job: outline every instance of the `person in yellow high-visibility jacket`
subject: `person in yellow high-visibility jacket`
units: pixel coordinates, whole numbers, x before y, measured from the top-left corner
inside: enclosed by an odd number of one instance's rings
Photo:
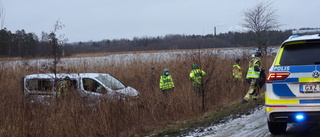
[[[193,64],[192,67],[193,70],[190,72],[189,76],[192,81],[192,86],[194,90],[197,94],[198,96],[202,96],[203,94],[202,95],[203,89],[203,78],[206,74],[205,71],[204,71],[200,69],[199,69],[197,64]]]
[[[261,54],[260,52],[255,52],[257,53],[252,54],[252,58],[249,62],[249,66],[248,71],[246,77],[247,82],[251,85],[250,86],[249,89],[247,93],[242,101],[242,103],[246,103],[252,98],[253,100],[257,100],[258,95],[260,87],[259,86],[260,73],[262,69],[262,63],[260,58]]]
[[[65,80],[61,83],[60,83],[57,94],[58,98],[60,98],[64,96],[69,92],[70,88],[70,81],[71,79],[67,76],[63,79]]]
[[[169,69],[165,68],[163,72],[163,75],[160,76],[160,89],[163,93],[166,96],[164,97],[169,97],[169,93],[172,92],[173,88],[174,90],[174,84],[172,76],[169,73]]]
[[[242,81],[242,70],[240,64],[240,58],[236,58],[235,60],[235,64],[233,66],[232,72],[233,80],[236,81]]]

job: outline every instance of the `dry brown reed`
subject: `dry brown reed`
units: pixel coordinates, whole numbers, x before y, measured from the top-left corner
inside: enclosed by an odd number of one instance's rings
[[[58,72],[72,73],[89,72],[109,73],[116,77],[125,84],[137,89],[140,93],[140,98],[132,103],[130,101],[122,102],[105,100],[93,107],[87,107],[85,102],[78,97],[66,99],[59,104],[50,106],[36,105],[31,106],[24,103],[21,82],[21,78],[25,75],[40,72],[34,66],[26,65],[15,65],[14,67],[8,62],[3,62],[0,66],[0,78],[1,82],[0,95],[1,102],[0,107],[0,136],[63,136],[104,136],[121,137],[136,136],[148,133],[162,128],[168,125],[177,123],[194,118],[215,107],[241,100],[246,93],[248,87],[245,82],[241,83],[233,82],[231,76],[231,71],[234,60],[237,56],[231,54],[227,56],[220,54],[215,54],[211,51],[207,51],[199,52],[196,50],[185,53],[174,53],[167,55],[146,58],[138,54],[133,56],[123,64],[119,61],[98,62],[93,66],[87,66],[88,62],[84,61],[71,65],[66,65],[59,69]],[[207,74],[204,79],[204,83],[205,101],[203,106],[202,98],[197,96],[193,90],[189,78],[192,63],[197,63]],[[159,89],[159,78],[164,68],[168,68],[170,73],[173,77],[175,88],[169,98],[165,98]],[[242,59],[241,65],[245,73],[250,57],[245,52],[238,56]],[[272,57],[264,57],[263,60],[265,68],[269,68],[272,62]],[[149,71],[153,65],[156,69],[156,74],[152,75]]]

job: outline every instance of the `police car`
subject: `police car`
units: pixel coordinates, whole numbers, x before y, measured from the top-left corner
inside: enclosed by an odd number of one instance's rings
[[[269,131],[273,134],[281,134],[286,132],[287,123],[293,123],[308,122],[306,123],[320,122],[320,30],[298,30],[291,32],[295,35],[293,35],[283,42],[269,71],[266,83],[265,102],[265,108],[267,116]]]

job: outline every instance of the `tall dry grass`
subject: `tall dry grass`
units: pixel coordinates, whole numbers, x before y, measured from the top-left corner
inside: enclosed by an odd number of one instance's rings
[[[59,68],[59,72],[73,73],[88,72],[109,73],[116,77],[125,84],[137,89],[140,93],[140,98],[133,103],[105,100],[93,107],[87,107],[84,101],[78,97],[69,98],[62,101],[59,106],[26,105],[23,101],[23,95],[21,83],[21,78],[25,75],[39,72],[34,67],[26,64],[13,66],[7,62],[3,62],[0,66],[0,100],[0,136],[75,136],[102,136],[123,137],[141,135],[162,128],[166,126],[202,115],[206,111],[218,106],[242,100],[247,91],[248,85],[245,83],[236,83],[232,81],[231,75],[234,58],[238,57],[242,58],[241,65],[245,73],[250,57],[245,52],[240,54],[240,56],[219,54],[214,54],[210,51],[201,52],[193,51],[193,52],[173,54],[168,57],[153,57],[147,58],[137,55],[132,58],[124,64],[116,61],[103,62],[99,62],[94,66],[87,66],[88,63],[84,61]],[[197,63],[207,74],[204,79],[204,88],[205,96],[204,109],[201,97],[196,96],[191,86],[189,75],[192,63]],[[159,89],[159,78],[164,68],[169,68],[169,72],[173,77],[175,88],[168,98],[164,98]],[[272,62],[273,57],[263,57],[263,65],[268,69]],[[151,75],[149,71],[152,65],[156,68],[156,75]]]

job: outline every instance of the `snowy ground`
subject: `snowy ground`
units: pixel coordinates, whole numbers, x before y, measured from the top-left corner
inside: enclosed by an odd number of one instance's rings
[[[267,122],[264,108],[262,105],[249,115],[243,115],[240,117],[235,119],[231,119],[223,123],[214,125],[209,127],[202,127],[181,136],[192,137],[301,137],[299,136],[308,137],[320,137],[320,126],[317,124],[288,124],[287,131],[284,135],[272,135],[269,131],[267,126]]]
[[[217,137],[237,137],[241,136],[244,137],[248,136],[253,137],[264,137],[270,135],[266,123],[267,125],[265,114],[263,107],[259,107],[259,108],[255,110],[252,114],[248,115],[244,115],[239,118],[227,121],[227,122],[204,128],[199,128],[191,132],[187,135],[184,136],[195,137],[201,136],[205,137],[207,136],[210,137],[212,136]]]

